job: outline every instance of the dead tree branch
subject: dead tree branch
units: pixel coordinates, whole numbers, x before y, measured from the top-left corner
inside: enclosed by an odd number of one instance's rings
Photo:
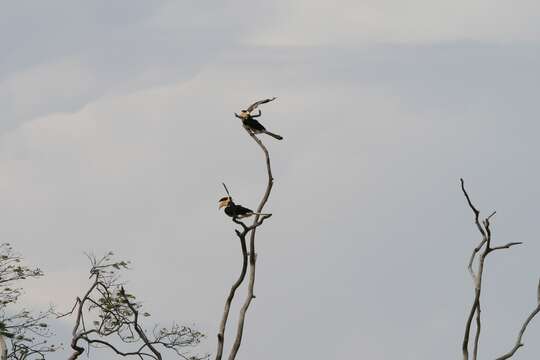
[[[475,293],[473,302],[467,318],[462,346],[463,360],[469,360],[469,348],[470,333],[473,320],[476,314],[476,331],[473,354],[473,359],[476,360],[478,352],[478,348],[481,328],[480,307],[481,288],[485,257],[489,252],[489,247],[491,239],[490,232],[487,231],[486,227],[489,227],[489,220],[487,217],[481,224],[480,219],[480,212],[473,204],[465,188],[463,179],[461,179],[461,188],[469,206],[473,212],[475,223],[482,237],[482,239],[478,246],[473,250],[468,267],[470,273],[473,279],[475,287]],[[477,273],[475,273],[473,269],[473,264],[476,257],[482,249],[484,249],[479,257]]]
[[[249,307],[252,301],[255,297],[254,292],[256,261],[257,257],[255,245],[256,225],[259,221],[261,215],[256,215],[252,226],[253,228],[250,235],[249,252],[249,278],[247,296],[240,310],[237,329],[236,337],[228,359],[233,360],[235,359],[241,344],[246,314]],[[269,152],[260,139],[248,129],[244,128],[263,151],[265,158],[267,173],[267,184],[266,189],[257,209],[257,213],[260,214],[268,200],[273,186],[273,177],[271,167]]]
[[[473,303],[469,311],[466,322],[462,346],[462,350],[463,360],[469,360],[469,344],[473,319],[475,319],[476,329],[473,347],[473,360],[477,360],[478,356],[481,328],[481,303],[482,285],[485,261],[488,255],[493,252],[499,250],[508,249],[516,245],[522,244],[522,242],[510,242],[504,245],[491,247],[492,236],[490,225],[490,220],[497,212],[492,212],[489,216],[480,221],[480,212],[473,204],[465,188],[463,179],[460,179],[461,185],[461,189],[469,206],[473,212],[474,216],[474,221],[481,236],[481,240],[478,245],[473,250],[468,263],[468,270],[474,282],[474,296]],[[540,309],[540,300],[538,307],[527,320],[523,327],[515,347],[512,352],[498,359],[506,359],[512,355],[521,345],[521,337],[525,329],[528,324]],[[473,269],[475,260],[477,260],[477,267],[476,271]]]
[[[503,360],[511,358],[516,352],[520,348],[524,346],[522,339],[525,332],[529,324],[533,319],[540,311],[540,280],[539,282],[537,292],[537,306],[530,314],[526,319],[522,326],[520,330],[515,344],[513,348],[507,353],[497,358],[496,360]]]
[[[235,232],[240,241],[242,253],[242,266],[240,274],[238,278],[232,286],[227,297],[223,314],[218,333],[218,341],[216,355],[216,360],[220,360],[222,358],[224,343],[225,330],[229,314],[232,301],[238,288],[242,283],[244,281],[247,270],[248,259],[248,255],[246,243],[246,235],[264,222],[264,220],[270,217],[271,215],[261,216],[261,220],[249,227],[239,220],[233,217],[234,222],[242,226],[243,231],[235,230]],[[224,183],[225,190],[227,189]]]

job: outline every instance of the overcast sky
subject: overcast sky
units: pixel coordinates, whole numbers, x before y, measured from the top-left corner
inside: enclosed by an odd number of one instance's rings
[[[52,302],[65,311],[88,284],[88,264],[83,252],[104,253],[110,249],[133,264],[125,279],[157,322],[194,324],[209,336],[201,351],[214,352],[217,329],[225,297],[240,268],[240,251],[232,222],[216,207],[225,181],[239,203],[255,208],[264,190],[266,178],[262,154],[232,114],[261,98],[277,96],[277,101],[264,105],[262,121],[268,129],[285,137],[281,142],[262,136],[272,155],[275,185],[267,210],[275,214],[258,233],[257,297],[249,311],[239,359],[271,360],[276,359],[459,359],[464,324],[474,291],[465,264],[479,237],[459,187],[459,178],[464,177],[473,200],[485,215],[497,209],[493,224],[494,242],[525,241],[524,245],[488,258],[483,305],[484,328],[480,356],[488,360],[509,350],[525,317],[535,306],[537,281],[540,274],[540,240],[536,235],[540,197],[538,95],[540,88],[540,2],[479,0],[431,1],[348,0],[246,1],[15,1],[0,5],[0,192],[1,238],[46,272],[46,277],[28,285],[23,303],[36,310]],[[517,359],[540,359],[539,319],[529,327]],[[55,324],[58,334],[65,337],[73,318]],[[94,353],[94,358],[108,359],[107,355]]]

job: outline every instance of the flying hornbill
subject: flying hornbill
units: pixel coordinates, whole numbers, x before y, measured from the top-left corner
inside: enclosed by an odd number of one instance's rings
[[[246,128],[255,134],[264,133],[277,139],[282,141],[283,137],[281,136],[267,131],[265,127],[258,121],[254,118],[260,117],[262,113],[259,109],[258,115],[253,115],[251,114],[259,105],[270,102],[276,99],[276,97],[272,97],[274,98],[261,100],[256,102],[249,106],[247,110],[241,110],[239,114],[234,113],[237,118],[241,119],[244,126]]]
[[[248,217],[254,215],[268,216],[269,214],[256,213],[250,209],[244,207],[240,205],[235,204],[230,196],[227,196],[220,199],[218,203],[220,210],[223,206],[225,208],[224,211],[229,217],[236,218],[243,218]]]

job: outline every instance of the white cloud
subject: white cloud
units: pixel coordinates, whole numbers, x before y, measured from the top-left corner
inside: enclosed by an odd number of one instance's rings
[[[75,59],[64,59],[60,61],[48,64],[41,64],[17,73],[13,73],[2,82],[0,82],[0,90],[10,94],[12,111],[17,118],[30,118],[38,114],[42,114],[51,108],[70,109],[64,105],[80,98],[86,98],[94,91],[97,84],[97,79],[92,69],[86,66]]]
[[[251,40],[254,44],[272,46],[349,46],[378,43],[400,43],[409,44],[445,42],[468,40],[487,42],[537,42],[540,29],[537,19],[540,12],[539,2],[529,0],[517,1],[494,1],[488,0],[458,1],[442,1],[414,0],[410,1],[340,0],[332,2],[302,0],[281,3],[281,12],[275,19],[274,26],[254,33]]]
[[[220,6],[213,4],[160,1],[152,5],[139,1],[120,1],[112,5],[107,2],[96,2],[81,4],[63,0],[55,0],[43,8],[30,6],[23,2],[7,6],[0,17],[0,38],[4,55],[0,63],[0,114],[4,120],[0,125],[1,132],[37,117],[42,117],[50,113],[76,111],[99,97],[114,93],[124,94],[155,86],[175,83],[181,80],[187,81],[194,76],[206,65],[213,62],[224,51],[237,46],[243,30],[250,26],[242,21],[218,21],[222,19],[230,19],[242,4]]]

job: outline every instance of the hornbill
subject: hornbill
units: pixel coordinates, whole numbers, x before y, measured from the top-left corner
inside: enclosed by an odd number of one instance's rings
[[[223,206],[225,208],[224,211],[229,217],[236,218],[243,218],[248,217],[254,215],[268,216],[269,214],[256,213],[250,209],[244,207],[240,205],[235,204],[230,196],[222,197],[218,202],[220,210]]]
[[[277,139],[282,141],[283,137],[281,136],[267,131],[265,127],[258,121],[254,118],[260,117],[262,113],[259,109],[258,115],[253,115],[251,114],[259,105],[270,102],[276,99],[276,97],[272,97],[274,98],[261,100],[254,103],[247,108],[247,110],[241,110],[239,114],[235,113],[235,116],[240,119],[241,119],[244,126],[246,128],[255,134],[264,133]]]

